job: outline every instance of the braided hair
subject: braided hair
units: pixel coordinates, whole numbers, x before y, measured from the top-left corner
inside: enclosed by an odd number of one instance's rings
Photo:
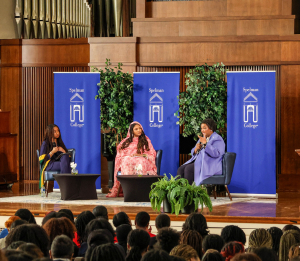
[[[170,253],[171,256],[175,256],[180,257],[186,260],[186,261],[190,261],[193,257],[196,261],[199,257],[196,250],[191,246],[186,244],[180,244],[173,248]]]
[[[142,128],[142,132],[141,134],[138,138],[137,153],[137,154],[141,154],[144,153],[145,150],[148,151],[150,150],[149,147],[147,139],[145,134]],[[134,137],[133,130],[136,125],[140,125],[136,123],[130,125],[130,136],[125,141],[122,145],[120,149],[121,150],[122,150],[128,147],[133,140]]]
[[[180,244],[185,244],[190,246],[194,248],[196,251],[200,259],[202,258],[202,237],[199,232],[198,232],[194,230],[185,230],[181,233],[180,240]]]
[[[300,255],[300,244],[298,243],[296,244],[295,244],[290,248],[288,258],[289,256],[289,260],[291,260],[296,257],[299,257]]]
[[[271,249],[272,247],[273,242],[272,241],[272,237],[270,233],[265,229],[261,229],[263,228],[259,229],[256,229],[250,233],[249,240],[249,245],[248,252],[253,252],[255,248],[265,247]]]
[[[65,145],[61,137],[61,133],[59,127],[57,125],[53,124],[49,124],[46,128],[44,136],[44,142],[45,140],[47,145],[46,148],[46,154],[49,154],[51,150],[52,152],[53,146],[52,138],[54,138],[54,127],[57,127],[59,131],[60,134],[58,138],[57,139],[57,146],[62,148],[67,152],[68,150]]]
[[[244,246],[246,242],[246,236],[244,232],[240,227],[233,225],[228,225],[223,228],[221,232],[221,236],[224,240],[226,244],[227,243],[231,241],[236,241],[241,242]]]
[[[243,244],[241,242],[233,241],[228,243],[222,248],[221,253],[222,256],[225,257],[225,261],[230,261],[236,254],[240,253],[244,253],[245,251]]]
[[[150,237],[148,233],[146,231],[138,229],[134,229],[136,230],[133,230],[128,234],[127,243],[130,247],[127,254],[126,261],[140,261],[142,257],[142,252],[146,252],[150,242]]]
[[[78,215],[75,222],[75,226],[77,230],[77,234],[79,238],[80,243],[83,242],[82,240],[85,234],[85,229],[87,225],[91,220],[95,219],[95,217],[91,211],[84,211]]]
[[[267,231],[271,234],[273,243],[272,245],[272,249],[276,252],[277,255],[279,251],[279,247],[281,236],[283,235],[283,231],[280,228],[276,227],[272,227],[267,230]]]
[[[298,243],[300,243],[300,234],[298,231],[294,230],[289,230],[284,232],[280,240],[279,253],[279,261],[287,261],[290,248],[294,245]]]

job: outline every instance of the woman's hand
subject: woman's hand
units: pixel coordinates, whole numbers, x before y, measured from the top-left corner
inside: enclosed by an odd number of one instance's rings
[[[58,151],[60,151],[64,153],[66,153],[66,152],[62,147],[58,147]]]
[[[207,143],[206,139],[206,135],[204,133],[202,138],[199,134],[198,137],[199,139],[202,144],[206,144]]]
[[[50,157],[51,157],[58,151],[58,147],[53,147],[52,151],[50,153]]]

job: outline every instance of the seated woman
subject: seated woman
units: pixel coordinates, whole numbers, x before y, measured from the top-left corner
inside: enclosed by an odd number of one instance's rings
[[[58,160],[57,158],[60,154],[69,152],[68,151],[62,140],[60,133],[59,127],[55,124],[51,124],[46,127],[44,139],[40,149],[40,155],[39,160],[42,166],[41,170],[40,181],[40,187],[44,185],[44,170],[60,171],[62,173],[71,173],[70,162],[70,158],[68,154],[62,155]]]
[[[136,122],[132,122],[129,127],[127,137],[123,140],[120,143],[117,147],[117,154],[115,159],[114,182],[114,186],[110,191],[111,193],[107,194],[106,197],[116,197],[121,183],[117,179],[117,173],[121,170],[122,175],[135,175],[139,171],[140,174],[145,175],[157,175],[157,169],[155,164],[156,152],[153,147],[149,138],[145,135],[142,127],[140,123]],[[141,170],[136,170],[136,166],[139,169]]]
[[[199,140],[196,145],[191,151],[192,158],[181,166],[179,168],[177,172],[182,178],[186,178],[191,185],[195,180],[196,186],[200,185],[202,181],[214,175],[222,174],[222,159],[225,152],[225,145],[224,141],[221,136],[216,133],[216,124],[214,120],[210,119],[205,119],[201,125],[201,131],[204,137],[198,136]]]

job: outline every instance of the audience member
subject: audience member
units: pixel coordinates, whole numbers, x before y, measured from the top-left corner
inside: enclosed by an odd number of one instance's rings
[[[17,253],[7,256],[7,260],[10,261],[32,261],[33,259],[33,257],[23,252],[19,252],[21,253]]]
[[[27,221],[20,219],[15,221],[11,224],[10,228],[10,232],[18,226],[25,224],[29,224]]]
[[[119,248],[114,244],[112,243],[107,243],[109,244],[105,244],[95,247],[97,248],[94,248],[88,260],[89,261],[125,261],[124,257],[121,252]]]
[[[127,224],[125,224],[118,226],[116,229],[116,235],[118,244],[123,247],[124,250],[126,254],[127,252],[127,241],[128,235],[132,230],[132,226]]]
[[[279,253],[279,261],[288,261],[288,256],[290,248],[294,245],[300,243],[300,233],[296,230],[289,230],[284,232],[280,240]]]
[[[100,218],[101,217],[107,220],[108,220],[108,212],[106,207],[101,205],[102,206],[97,206],[93,209],[93,213],[96,218]]]
[[[227,243],[233,241],[241,242],[244,246],[246,242],[246,236],[244,232],[240,227],[233,225],[228,225],[223,228],[221,232],[221,236],[224,240],[226,244]]]
[[[1,251],[0,249],[0,261],[8,261],[6,255],[5,257],[4,251]],[[0,111],[1,111],[1,110],[0,109]]]
[[[170,253],[171,256],[175,256],[183,258],[186,261],[200,261],[200,259],[197,252],[194,248],[189,245],[185,244],[180,244],[173,248]]]
[[[63,213],[67,214],[69,218],[72,222],[73,224],[74,222],[74,216],[71,210],[69,209],[61,209],[57,212],[59,213]]]
[[[275,251],[272,249],[264,247],[260,247],[262,248],[257,248],[252,252],[254,253],[264,261],[278,261],[278,256],[277,256]]]
[[[225,258],[225,261],[229,261],[237,254],[246,252],[245,251],[244,246],[241,242],[233,241],[232,242],[226,243],[222,249],[221,251],[221,255]]]
[[[33,243],[37,245],[40,248],[46,258],[48,255],[49,243],[49,239],[47,234],[45,230],[41,227],[35,224],[25,224],[17,227],[10,232],[6,238],[6,246],[10,246],[13,242],[18,241],[23,241],[27,243]]]
[[[202,248],[204,253],[209,249],[214,249],[218,251],[218,252],[222,252],[221,251],[225,243],[223,238],[221,236],[214,234],[210,234],[212,235],[207,235],[204,239],[202,244]]]
[[[13,242],[5,248],[7,249],[5,250],[16,250],[20,245],[25,244],[27,243],[24,241],[15,241]]]
[[[15,221],[21,219],[20,217],[16,216],[13,216],[9,217],[7,221],[6,221],[4,225],[6,227],[1,231],[0,235],[0,239],[4,238],[8,235],[11,224]]]
[[[150,215],[146,212],[142,211],[137,214],[135,220],[135,225],[137,229],[139,229],[147,231],[149,233],[150,237],[155,237],[155,235],[151,233],[152,228],[149,225],[150,219]]]
[[[300,244],[298,243],[292,246],[291,247],[289,251],[288,258],[289,256],[289,260],[290,260],[296,257],[300,256]]]
[[[232,261],[262,261],[256,254],[252,253],[244,253],[242,254],[238,254],[233,257]]]
[[[27,221],[23,220],[18,217],[14,216],[15,217],[19,219],[17,219],[10,224],[8,225],[7,223],[7,229],[10,233],[16,226],[28,223]],[[0,249],[6,248],[5,247],[5,242],[7,234],[6,236],[0,239]],[[5,224],[7,222],[6,220]]]
[[[29,223],[34,224],[36,224],[36,221],[32,213],[27,209],[20,209],[16,211],[15,216],[17,216],[24,220],[25,220]]]
[[[157,242],[154,246],[155,249],[159,250],[163,250],[167,252],[168,253],[176,246],[179,244],[180,236],[180,232],[179,234],[176,230],[169,228],[164,228],[160,229],[156,237],[157,237]]]
[[[195,230],[198,231],[204,240],[205,236],[209,234],[209,232],[206,220],[204,216],[200,213],[193,213],[189,215],[185,221],[182,227],[183,230],[187,230],[187,229],[191,230]]]
[[[166,251],[162,250],[158,250],[154,249],[149,251],[142,257],[141,261],[173,261],[171,257]]]
[[[270,233],[265,229],[261,229],[256,229],[251,232],[249,236],[249,246],[247,250],[247,252],[252,252],[257,248],[265,247],[271,249],[272,249],[273,242],[272,241],[272,237]]]
[[[92,220],[96,218],[95,217],[91,211],[84,211],[78,215],[75,222],[75,226],[77,231],[75,234],[74,240],[73,240],[78,247],[80,247],[80,245],[82,242],[82,237],[84,236],[85,230],[86,225]]]
[[[42,226],[49,220],[53,218],[56,218],[56,212],[54,211],[50,211],[52,212],[48,212],[44,217],[42,221]]]
[[[74,249],[74,245],[72,240],[68,236],[64,235],[58,235],[60,236],[56,236],[53,241],[51,246],[51,250],[49,252],[50,258],[52,258],[54,260],[62,260],[66,261],[67,260],[71,260],[73,255]]]
[[[97,229],[106,229],[110,232],[113,237],[115,237],[115,233],[112,226],[106,219],[102,218],[96,218],[98,219],[91,220],[86,226],[84,234],[82,240],[84,242],[88,241],[87,240],[88,235],[93,231]]]
[[[126,224],[131,226],[132,225],[131,222],[130,218],[128,216],[125,212],[120,212],[116,214],[115,214],[113,218],[113,224],[115,227],[116,228],[121,225]]]
[[[192,247],[196,250],[197,254],[200,259],[202,258],[202,238],[200,234],[195,230],[185,230],[181,233],[180,240],[180,244],[184,244],[188,245]],[[204,238],[206,239],[209,235]]]
[[[37,258],[44,257],[44,255],[40,248],[35,244],[31,243],[25,243],[21,245],[16,249],[23,252],[29,255],[33,257],[31,258]]]
[[[128,248],[126,259],[126,261],[140,261],[143,255],[147,252],[150,241],[150,237],[147,231],[136,229],[130,232],[128,236],[127,244]]]
[[[285,231],[291,230],[295,230],[299,232],[300,234],[300,228],[297,226],[290,224],[286,225],[285,225],[282,230],[284,234]]]
[[[272,237],[272,249],[276,252],[277,256],[279,252],[279,246],[281,237],[283,234],[282,230],[280,228],[276,227],[272,227],[267,230],[271,235]]]
[[[170,222],[171,224],[170,217],[166,214],[162,213],[158,215],[155,220],[155,225],[158,231],[162,228],[166,227],[170,227]],[[153,249],[154,244],[157,242],[156,236],[152,237],[150,239],[149,249]]]
[[[208,249],[203,256],[202,260],[200,261],[224,261],[224,258],[223,257],[217,250],[213,249]]]

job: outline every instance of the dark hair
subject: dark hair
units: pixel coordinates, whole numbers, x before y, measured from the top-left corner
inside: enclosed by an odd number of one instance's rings
[[[51,254],[53,258],[71,258],[74,251],[74,246],[73,242],[68,236],[64,235],[58,235],[60,236],[56,236],[53,241],[51,247]]]
[[[263,248],[258,248],[254,250],[254,253],[264,261],[278,261],[278,256],[277,256],[275,251],[272,249],[267,248],[265,247],[261,247]]]
[[[113,218],[113,224],[116,228],[121,225],[126,224],[131,225],[130,219],[129,219],[128,215],[124,212],[120,212],[116,214],[115,214]]]
[[[149,245],[150,241],[150,237],[148,233],[146,231],[138,229],[136,229],[131,231],[128,235],[128,237],[127,242],[130,247],[130,251],[129,249],[127,254],[126,261],[140,261],[142,257],[142,253],[146,251]]]
[[[222,252],[221,251],[225,243],[223,238],[220,236],[216,234],[210,234],[212,235],[207,235],[204,239],[202,245],[203,251],[205,252],[209,249],[214,249],[218,251],[218,252]]]
[[[7,256],[7,260],[10,261],[32,261],[33,259],[33,257],[32,256],[27,254],[28,253],[20,252],[22,253],[17,253]]]
[[[273,241],[272,248],[276,253],[277,255],[279,251],[279,249],[280,239],[283,234],[282,230],[280,228],[276,227],[272,227],[267,230],[271,235],[272,237],[272,243]]]
[[[33,243],[37,245],[41,250],[46,257],[48,256],[49,244],[49,239],[47,234],[45,230],[41,227],[35,224],[25,224],[19,226],[14,229],[7,235],[5,243],[7,247],[8,246],[13,242],[18,241],[23,241],[27,243]]]
[[[106,219],[107,221],[108,219],[108,212],[106,207],[101,205],[102,206],[97,206],[93,209],[93,213],[95,217],[101,217]]]
[[[71,240],[74,238],[74,233],[76,230],[75,226],[74,225],[68,218],[64,217],[60,218],[53,218],[47,221],[43,226],[43,227],[48,235],[50,240],[50,244],[52,243],[55,237],[60,235],[64,235],[68,236]]]
[[[187,229],[191,230],[195,230],[198,232],[199,232],[203,239],[209,233],[207,223],[205,217],[200,213],[193,213],[189,215],[185,221],[182,227],[183,230],[187,230]]]
[[[241,242],[244,246],[246,242],[246,236],[244,232],[240,227],[233,225],[228,225],[223,228],[221,232],[221,237],[224,239],[225,243],[231,242],[232,241],[236,241]]]
[[[238,254],[233,257],[232,261],[262,261],[261,258],[256,255],[257,254],[251,253],[244,253],[242,254]]]
[[[206,124],[210,130],[212,130],[214,133],[217,129],[217,125],[215,121],[213,119],[209,118],[204,120],[203,120],[201,124]]]
[[[166,251],[162,250],[154,250],[156,249],[149,251],[143,255],[141,261],[172,261],[172,259]]]
[[[202,251],[202,237],[199,232],[198,232],[195,230],[183,230],[180,237],[180,243],[183,244],[189,245],[195,249],[199,258],[201,259],[202,257],[203,252]]]
[[[231,242],[226,243],[222,249],[221,254],[224,257],[226,261],[230,261],[236,254],[240,253],[244,253],[245,251],[244,246],[241,242],[233,241]]]
[[[25,220],[29,223],[34,224],[36,224],[36,221],[33,215],[29,210],[24,208],[25,209],[18,209],[15,214],[15,216],[17,216],[24,220]]]
[[[155,220],[155,225],[157,229],[160,229],[164,227],[170,227],[170,217],[166,214],[162,213],[158,215]]]
[[[141,134],[138,138],[137,150],[137,154],[140,154],[144,152],[145,150],[148,151],[150,150],[149,147],[147,139],[145,134],[142,128],[142,132]],[[128,147],[129,145],[133,140],[134,135],[133,134],[133,130],[136,125],[141,125],[137,123],[134,123],[130,125],[130,134],[129,138],[127,138],[121,146],[120,150],[122,150]]]
[[[192,257],[193,258],[198,259],[199,257],[197,252],[192,246],[185,244],[180,244],[173,248],[170,253],[171,256],[175,256],[180,257],[185,259],[183,260],[190,261]]]
[[[54,211],[50,211],[52,212],[47,213],[44,217],[42,221],[42,226],[49,220],[53,218],[54,218],[58,217],[55,215],[58,214]]]
[[[91,211],[84,211],[78,215],[75,222],[75,226],[77,230],[77,234],[79,238],[79,242],[83,242],[82,239],[85,233],[85,228],[88,223],[92,220],[96,218],[95,217]]]
[[[224,257],[216,250],[214,249],[211,249],[207,250],[203,256],[204,257],[200,260],[203,261],[224,261]]]
[[[300,232],[300,228],[297,226],[290,224],[286,225],[285,225],[282,230],[284,234],[285,231],[291,230],[295,230],[299,232]]]
[[[27,244],[26,243],[25,241],[15,241],[11,243],[11,244],[6,247],[6,250],[16,250],[17,248],[23,244]]]
[[[29,223],[25,220],[21,219],[20,220],[16,220],[12,223],[10,227],[10,231],[11,231],[18,226],[25,224],[27,224]]]
[[[180,236],[180,234],[175,230],[171,228],[163,228],[159,230],[157,236],[156,235],[157,241],[157,242],[154,246],[155,249],[160,249],[164,250],[169,253],[173,248],[179,244]]]
[[[111,234],[113,238],[115,235],[115,233],[111,224],[105,219],[101,217],[90,221],[86,226],[84,235],[82,239],[83,242],[86,242],[89,234],[93,231],[97,229],[107,229]]]
[[[87,259],[85,260],[92,261],[125,261],[123,256],[119,248],[113,243],[107,243],[109,244],[105,244],[95,247],[92,251],[89,259]]]
[[[74,224],[74,217],[73,212],[69,209],[60,209],[58,212],[58,216],[56,217],[61,217],[60,215],[65,214],[68,215],[64,217],[68,217]]]
[[[49,154],[50,150],[51,152],[53,148],[53,145],[52,138],[54,138],[54,127],[57,127],[59,131],[60,135],[57,139],[57,146],[60,147],[61,147],[67,152],[68,150],[65,145],[61,137],[61,132],[58,126],[54,124],[50,124],[46,127],[44,137],[44,141],[46,141],[46,154]]]
[[[22,251],[31,256],[34,258],[36,258],[43,257],[44,255],[40,248],[36,245],[32,243],[23,243],[25,244],[21,244],[18,248],[18,250]]]
[[[266,247],[270,249],[272,248],[272,237],[270,233],[265,229],[261,229],[256,229],[251,232],[249,236],[249,247],[247,251],[248,252],[253,252],[255,248]]]
[[[110,243],[114,243],[114,238],[111,233],[111,232],[106,229],[96,229],[89,234],[87,240],[88,247],[94,247],[103,244]]]
[[[137,214],[135,219],[137,227],[138,226],[144,228],[148,226],[150,219],[150,215],[146,212],[142,211]]]
[[[123,225],[118,226],[116,230],[116,234],[118,242],[124,249],[127,249],[127,242],[128,234],[132,231],[132,227],[131,226],[127,224],[123,224]]]

